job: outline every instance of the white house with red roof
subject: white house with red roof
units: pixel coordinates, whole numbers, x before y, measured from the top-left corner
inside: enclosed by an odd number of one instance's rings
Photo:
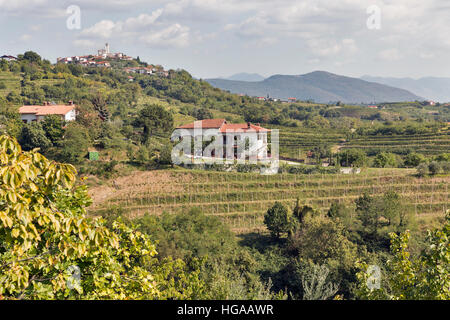
[[[182,138],[189,137],[192,139],[204,141],[211,141],[211,137],[215,137],[215,139],[223,150],[223,158],[228,158],[240,159],[243,157],[252,155],[259,160],[268,160],[268,134],[271,130],[262,127],[258,124],[247,123],[237,124],[228,123],[225,119],[205,119],[177,127],[174,135]],[[216,153],[208,154],[200,154],[196,152],[195,156],[216,157]],[[200,153],[204,152],[201,149]]]
[[[28,123],[36,121],[38,122],[43,120],[46,116],[51,115],[56,115],[60,116],[62,120],[67,121],[72,121],[76,120],[76,106],[71,100],[68,105],[61,105],[51,104],[47,102],[44,102],[44,105],[25,105],[19,108],[19,112],[24,123]]]

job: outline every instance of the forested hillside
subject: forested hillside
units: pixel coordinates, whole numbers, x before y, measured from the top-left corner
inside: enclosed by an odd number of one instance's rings
[[[322,71],[316,71],[302,75],[274,75],[262,81],[253,82],[216,79],[208,79],[207,81],[214,86],[238,94],[240,93],[255,96],[260,96],[264,97],[268,95],[274,98],[283,99],[287,100],[290,96],[302,100],[311,100],[320,103],[325,103],[341,101],[347,103],[364,103],[368,104],[372,103],[393,102],[422,100],[424,99],[409,91],[373,82],[364,81],[360,79],[342,76]]]

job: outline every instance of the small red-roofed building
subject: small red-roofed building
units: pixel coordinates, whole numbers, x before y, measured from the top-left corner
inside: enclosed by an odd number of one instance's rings
[[[51,115],[56,115],[60,116],[62,120],[67,121],[72,121],[76,120],[76,106],[71,100],[68,105],[61,105],[51,104],[47,102],[44,102],[44,105],[25,105],[19,108],[19,112],[24,123],[28,123],[36,121],[38,122],[44,120],[46,116]]]

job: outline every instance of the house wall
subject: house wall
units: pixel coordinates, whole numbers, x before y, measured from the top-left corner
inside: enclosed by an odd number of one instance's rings
[[[224,144],[224,148],[223,153],[226,154],[226,146],[232,145],[233,151],[235,146],[236,146],[240,143],[242,139],[249,138],[249,150],[245,151],[247,158],[249,153],[252,154],[252,157],[256,156],[257,159],[267,159],[268,155],[267,133],[255,133],[247,134],[238,132],[234,135],[238,138],[236,140],[232,138],[223,133],[219,132],[219,129],[210,129],[198,130],[194,133],[194,129],[177,129],[177,130],[183,138],[189,136],[194,138],[194,134],[197,139],[205,135],[210,135],[214,136],[218,135],[223,142],[226,135],[227,139]],[[242,158],[245,156],[242,154],[234,154],[238,158]],[[196,156],[201,156],[201,154],[196,154]],[[230,135],[233,136],[232,132]]]
[[[22,121],[26,121],[26,123],[32,122],[33,121],[37,121],[37,116],[34,114],[21,114],[21,117]]]
[[[67,121],[75,121],[76,119],[76,112],[74,108],[73,110],[72,110],[65,115],[64,120]]]

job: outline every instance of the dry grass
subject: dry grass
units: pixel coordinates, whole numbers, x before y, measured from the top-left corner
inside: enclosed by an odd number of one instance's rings
[[[115,198],[119,198],[130,195],[134,195],[143,191],[144,189],[153,193],[164,193],[183,192],[185,187],[179,184],[182,183],[189,183],[192,179],[192,175],[183,174],[179,174],[175,171],[135,171],[129,175],[111,180],[104,185],[93,187],[90,188],[89,193],[93,200],[93,207],[101,206],[107,200]]]

